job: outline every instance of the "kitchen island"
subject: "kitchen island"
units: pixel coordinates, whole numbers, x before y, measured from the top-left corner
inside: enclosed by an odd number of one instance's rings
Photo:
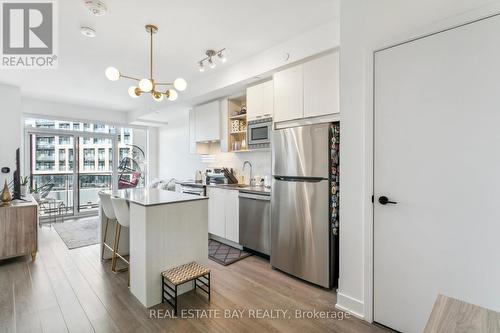
[[[128,236],[126,228],[122,229],[122,234],[120,240],[120,253],[130,254],[130,291],[144,306],[149,307],[161,303],[161,272],[169,268],[194,261],[206,265],[208,260],[208,197],[180,193],[156,189],[127,189],[112,192],[112,195],[126,199],[130,205],[130,226]],[[109,223],[107,243],[112,243],[114,234],[114,223]],[[179,295],[194,288],[193,283],[187,283],[179,288]],[[101,235],[103,234],[105,219],[102,209],[100,209]],[[110,251],[106,251],[106,259],[111,257]]]

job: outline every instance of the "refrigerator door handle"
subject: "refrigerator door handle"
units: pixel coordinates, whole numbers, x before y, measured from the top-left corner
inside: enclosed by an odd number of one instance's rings
[[[274,177],[276,180],[293,182],[304,182],[317,183],[327,179],[328,178],[318,177],[301,177],[283,176],[274,176]]]

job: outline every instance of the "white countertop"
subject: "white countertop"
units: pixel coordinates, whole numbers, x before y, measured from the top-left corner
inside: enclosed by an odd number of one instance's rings
[[[111,193],[115,196],[123,198],[130,202],[143,206],[151,206],[183,202],[199,200],[207,200],[207,197],[188,194],[158,189],[146,188],[142,188],[138,189],[126,189],[114,191]]]

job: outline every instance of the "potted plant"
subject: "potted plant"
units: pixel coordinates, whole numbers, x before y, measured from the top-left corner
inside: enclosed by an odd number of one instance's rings
[[[21,177],[21,196],[26,196],[28,188],[29,177],[27,176],[23,176],[25,177]]]
[[[35,187],[31,187],[30,190],[30,192],[35,200],[38,201],[40,200],[40,192],[41,188],[39,188],[35,183]]]

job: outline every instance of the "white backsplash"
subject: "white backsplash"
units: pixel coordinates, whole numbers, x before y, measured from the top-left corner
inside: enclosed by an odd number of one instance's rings
[[[255,151],[243,153],[218,153],[212,156],[214,157],[213,161],[206,163],[207,167],[225,167],[234,169],[237,176],[244,175],[246,180],[248,179],[249,173],[249,167],[247,166],[244,173],[242,173],[243,163],[248,160],[252,165],[253,176],[258,176],[263,177],[271,174],[271,150],[264,150],[262,151]]]
[[[175,178],[179,180],[183,180],[194,179],[197,170],[203,171],[207,168],[221,167],[234,168],[236,175],[241,175],[244,161],[248,160],[252,164],[253,170],[253,175],[263,177],[271,174],[271,150],[254,151],[243,153],[226,153],[216,152],[212,155],[200,155],[189,153],[189,139],[188,116],[187,111],[181,112],[176,118],[170,119],[169,124],[163,127],[158,130],[158,169],[159,177],[163,179],[168,179]],[[245,172],[245,178],[248,178],[249,172],[248,166]]]

